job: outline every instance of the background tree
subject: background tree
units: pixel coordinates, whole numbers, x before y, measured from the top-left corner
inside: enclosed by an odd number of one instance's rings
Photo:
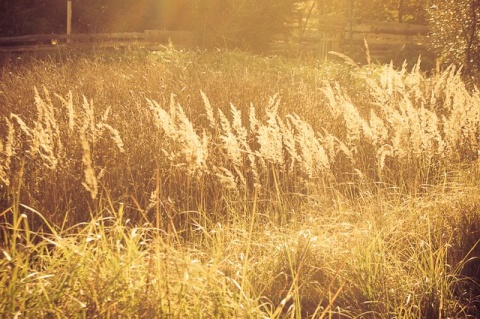
[[[144,0],[73,0],[73,16],[72,27],[74,33],[105,32],[123,32],[142,31],[148,29],[191,30],[197,34],[201,44],[206,46],[247,48],[261,50],[267,45],[273,35],[287,31],[287,25],[297,9],[297,4],[306,0]],[[30,0],[14,1],[0,0],[0,35],[9,36],[42,33],[65,33],[66,7],[66,0]]]
[[[396,22],[405,23],[426,24],[428,20],[428,15],[427,10],[431,5],[431,0],[355,0],[307,0],[302,7],[304,20],[307,20],[309,25],[307,28],[314,28],[316,21],[316,15],[322,19],[330,17],[335,17],[335,22],[339,22],[339,19],[344,19],[349,21],[352,17],[354,24],[361,20],[371,20],[381,22]],[[319,20],[321,24],[326,22]]]
[[[288,29],[288,23],[289,19],[293,19],[297,8],[297,4],[305,1],[301,0],[192,0],[190,3],[190,14],[192,18],[187,28],[197,32],[200,38],[201,43],[207,46],[234,47],[262,50],[268,43],[275,34],[286,32]]]
[[[73,27],[75,33],[86,32],[132,32],[136,31],[141,32],[146,29],[152,29],[152,22],[154,18],[152,14],[154,11],[156,14],[155,0],[73,0]]]
[[[412,23],[421,24],[426,23],[427,19],[427,12],[426,10],[428,2],[421,0],[354,0],[355,8],[355,17],[362,18],[369,20],[388,22]]]
[[[65,30],[66,10],[66,0],[26,0],[18,1],[0,0],[0,36],[11,36],[40,33],[52,33],[61,32]]]
[[[431,32],[431,43],[433,48],[441,58],[444,63],[463,64],[468,72],[472,72],[480,70],[480,27],[479,23],[480,15],[480,0],[439,0],[429,11],[429,17]]]

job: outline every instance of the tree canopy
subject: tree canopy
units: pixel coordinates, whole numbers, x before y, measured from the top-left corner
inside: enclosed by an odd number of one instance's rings
[[[145,0],[72,0],[73,6],[72,28],[74,33],[111,32],[128,32],[152,29],[189,30],[198,33],[204,45],[229,45],[245,47],[259,47],[273,34],[285,31],[287,26],[286,22],[293,14],[296,9],[296,4],[305,0]],[[41,33],[64,33],[66,28],[66,0],[29,0],[13,2],[4,0],[1,4],[0,19],[0,36],[10,36]]]
[[[480,70],[480,0],[438,0],[435,5],[430,8],[429,12],[431,33],[432,45],[436,52],[443,62],[448,63],[452,63],[464,65],[468,72],[476,70]]]
[[[380,21],[393,21],[417,23],[425,23],[427,19],[427,8],[433,0],[425,1],[415,0],[260,0],[73,0],[73,27],[75,32],[115,32],[142,31],[146,29],[160,29],[179,30],[207,28],[211,26],[212,31],[229,28],[231,34],[234,30],[247,32],[254,28],[261,33],[267,28],[276,31],[283,26],[286,20],[293,17],[296,11],[306,8],[302,14],[308,14],[308,8],[313,7],[318,14],[347,15],[352,6],[354,17]],[[40,33],[60,33],[65,31],[66,17],[66,0],[26,0],[18,1],[0,0],[0,35],[4,36]]]

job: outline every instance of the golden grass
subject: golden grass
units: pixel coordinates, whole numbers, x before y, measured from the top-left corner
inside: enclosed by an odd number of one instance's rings
[[[480,121],[478,90],[468,90],[454,66],[427,78],[418,65],[396,69],[392,65],[355,67],[328,63],[300,64],[233,53],[185,53],[169,50],[152,54],[130,52],[117,58],[104,55],[67,61],[55,68],[52,62],[38,61],[18,66],[18,75],[2,73],[0,149],[0,213],[2,241],[0,311],[10,316],[105,317],[129,316],[290,318],[361,317],[397,318],[464,316],[478,314],[476,265],[478,232],[478,141]]]
[[[6,158],[2,173],[10,168],[12,145],[30,152],[27,161],[36,160],[49,171],[77,169],[81,162],[85,173],[82,183],[95,199],[97,191],[96,180],[100,173],[112,172],[110,182],[116,183],[122,174],[122,184],[133,183],[148,190],[156,171],[162,171],[162,176],[174,176],[188,184],[187,190],[193,187],[208,193],[219,184],[233,190],[237,188],[251,195],[256,187],[266,194],[280,186],[289,192],[304,193],[305,187],[311,180],[322,179],[327,187],[356,183],[358,178],[375,188],[381,184],[418,193],[424,186],[439,183],[450,165],[476,159],[479,145],[477,139],[480,116],[477,111],[479,95],[477,91],[468,91],[454,66],[427,79],[417,64],[408,70],[406,64],[398,71],[392,65],[378,66],[371,65],[351,71],[357,86],[363,86],[364,92],[359,96],[350,96],[351,87],[342,88],[341,83],[314,79],[313,86],[322,83],[321,88],[307,88],[306,97],[314,90],[321,94],[315,106],[316,113],[324,115],[326,121],[320,121],[297,105],[288,105],[292,98],[274,95],[265,100],[266,104],[240,108],[231,102],[229,109],[211,102],[208,94],[201,90],[186,94],[194,103],[182,103],[184,95],[164,97],[158,101],[147,97],[139,100],[132,90],[121,89],[133,98],[123,107],[109,103],[96,109],[97,102],[68,92],[63,97],[58,94],[52,99],[46,87],[42,95],[35,89],[33,110],[21,111],[16,104],[11,104],[11,115],[4,117],[8,127],[13,119],[17,141],[12,141],[13,133],[4,136],[2,156]],[[159,59],[144,57],[155,67],[172,72],[181,66],[172,62],[173,54]],[[140,156],[148,161],[137,170],[141,176],[132,177],[133,171],[120,173],[122,167],[112,162],[129,161],[131,168],[142,161]],[[133,195],[142,208],[147,196],[119,188],[116,193]],[[116,60],[94,63],[100,70]],[[100,93],[99,100],[106,102],[102,96],[114,94],[111,90]],[[126,81],[122,85],[130,83],[131,76],[121,75]],[[105,189],[112,190],[120,186],[105,185]],[[196,204],[184,210],[197,210]],[[197,82],[188,85],[195,88]],[[200,183],[197,188],[191,182]],[[213,77],[208,84],[218,79]],[[81,66],[88,62],[81,60]],[[137,183],[143,179],[143,186]],[[17,162],[24,160],[19,156]]]
[[[286,101],[277,94],[270,96],[264,105],[247,104],[240,107],[228,102],[229,108],[217,106],[203,89],[187,94],[192,104],[182,105],[183,95],[170,94],[159,101],[146,96],[141,99],[131,90],[124,88],[121,93],[131,97],[118,105],[110,103],[98,107],[98,102],[76,95],[70,90],[63,96],[56,94],[53,98],[45,86],[42,95],[34,88],[34,107],[21,111],[16,104],[11,104],[11,115],[4,116],[8,129],[1,144],[4,161],[1,170],[3,183],[9,184],[24,162],[34,182],[27,195],[33,207],[41,204],[35,201],[48,201],[48,195],[33,191],[41,180],[58,184],[81,185],[87,192],[68,196],[71,202],[84,200],[82,196],[87,195],[94,201],[101,192],[119,199],[126,196],[132,199],[129,206],[143,214],[157,182],[155,176],[161,175],[161,201],[170,199],[178,205],[179,213],[214,208],[223,211],[229,210],[226,199],[236,202],[257,193],[261,202],[268,202],[282,194],[289,194],[301,201],[313,183],[322,186],[326,195],[333,190],[351,197],[365,191],[374,192],[386,187],[414,193],[421,192],[427,187],[443,182],[445,174],[455,165],[477,159],[479,146],[477,140],[480,117],[477,111],[479,92],[467,90],[454,66],[428,78],[421,72],[418,64],[408,70],[406,65],[397,71],[392,65],[378,66],[370,64],[362,68],[351,69],[351,76],[355,79],[354,88],[363,86],[363,95],[351,95],[349,86],[343,88],[341,83],[314,78],[305,96],[316,90],[320,95],[316,108],[328,121],[321,122],[298,106],[286,104],[292,100],[288,92]],[[186,59],[202,60],[199,56],[177,53],[159,57],[145,56],[146,61],[163,72],[177,70]],[[101,70],[111,63],[116,67],[117,61],[113,59],[92,63]],[[51,208],[69,210],[71,205],[58,202]],[[99,91],[98,98],[105,103],[104,94],[110,97],[113,91]],[[217,80],[218,71],[212,69],[210,85]],[[88,62],[82,58],[78,64],[70,62],[66,65],[80,67]],[[131,76],[122,75],[127,81],[120,85],[129,85]],[[186,81],[183,70],[178,77]],[[242,82],[248,68],[239,77]],[[150,78],[158,79],[155,71]],[[239,68],[233,63],[235,73]]]
[[[0,296],[2,313],[31,317],[55,315],[63,318],[75,316],[85,317],[131,315],[140,317],[165,316],[196,318],[200,317],[281,318],[321,318],[327,316],[357,318],[368,315],[381,318],[444,317],[463,317],[475,314],[475,297],[466,295],[476,290],[472,275],[477,264],[474,242],[462,242],[470,236],[476,236],[468,228],[480,224],[475,207],[479,203],[478,192],[462,190],[445,195],[436,192],[429,201],[419,202],[415,197],[372,199],[360,205],[351,203],[337,209],[330,207],[318,213],[322,206],[315,203],[298,208],[296,219],[283,228],[272,223],[258,226],[262,211],[252,211],[254,218],[246,225],[241,223],[196,225],[195,240],[186,243],[172,235],[168,236],[152,226],[134,226],[124,215],[124,206],[104,207],[101,213],[112,217],[103,217],[61,232],[51,229],[52,235],[29,230],[27,220],[37,213],[26,207],[26,212],[6,231],[15,233],[4,242],[1,274],[2,290]]]

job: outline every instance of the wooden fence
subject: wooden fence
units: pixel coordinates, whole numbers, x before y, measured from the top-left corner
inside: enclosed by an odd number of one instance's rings
[[[397,53],[405,49],[420,51],[427,49],[429,29],[427,26],[402,23],[395,23],[391,22],[385,23],[381,23],[373,21],[363,21],[351,27],[351,29],[346,31],[345,36],[343,51],[349,52],[362,50],[364,52],[366,40],[372,59],[376,59],[383,60],[391,58],[392,53]]]
[[[318,23],[313,27],[300,29],[300,27],[292,28],[291,34],[287,36],[285,35],[275,37],[270,46],[271,52],[273,53],[297,55],[310,55],[320,57],[325,57],[329,51],[340,51],[343,42],[346,25],[345,19],[337,16],[324,16],[318,18]]]
[[[106,47],[135,46],[146,47],[152,49],[169,43],[170,42],[174,43],[176,47],[186,47],[191,46],[194,42],[194,38],[193,33],[184,31],[169,31],[147,30],[141,33],[132,32],[128,33],[107,33],[85,34],[48,34],[30,35],[14,37],[0,37],[0,51],[26,51],[55,50],[61,47],[77,48],[90,47]]]
[[[394,51],[398,51],[407,46],[420,48],[424,47],[428,40],[427,36],[429,31],[427,26],[420,25],[393,23],[383,23],[372,21],[358,21],[354,24],[350,24],[344,19],[337,17],[322,17],[315,29],[293,30],[292,34],[278,36],[270,43],[269,54],[282,54],[295,56],[300,55],[309,55],[317,57],[325,57],[329,51],[335,51],[351,55],[352,53],[365,51],[365,39],[368,44],[372,59],[389,59],[388,55]],[[50,34],[0,38],[0,51],[18,51],[53,50],[62,47],[82,48],[86,46],[101,47],[136,46],[145,47],[149,49],[156,49],[170,41],[177,47],[184,48],[196,45],[193,32],[179,31],[167,31],[147,30],[141,33],[116,33],[56,35]]]
[[[289,37],[276,37],[271,46],[273,53],[289,52],[300,54],[312,55],[318,57],[324,57],[331,51],[335,51],[349,55],[356,52],[365,52],[365,40],[367,42],[372,59],[387,60],[391,58],[392,52],[397,52],[406,47],[413,48],[419,50],[425,49],[428,42],[428,36],[429,30],[427,26],[402,23],[366,21],[358,21],[354,24],[350,24],[344,19],[331,17],[321,19],[319,25],[316,30],[305,30],[301,33],[295,34]]]

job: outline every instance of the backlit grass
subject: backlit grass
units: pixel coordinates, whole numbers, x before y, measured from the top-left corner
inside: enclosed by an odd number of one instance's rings
[[[10,317],[76,317],[271,318],[411,318],[474,317],[478,315],[478,140],[480,124],[478,91],[467,88],[455,66],[427,77],[417,65],[396,69],[391,65],[355,66],[346,62],[289,60],[276,57],[260,57],[238,52],[181,52],[168,48],[158,52],[99,52],[82,55],[64,51],[53,57],[10,56],[4,59],[0,85],[0,173],[1,271],[0,311]]]

